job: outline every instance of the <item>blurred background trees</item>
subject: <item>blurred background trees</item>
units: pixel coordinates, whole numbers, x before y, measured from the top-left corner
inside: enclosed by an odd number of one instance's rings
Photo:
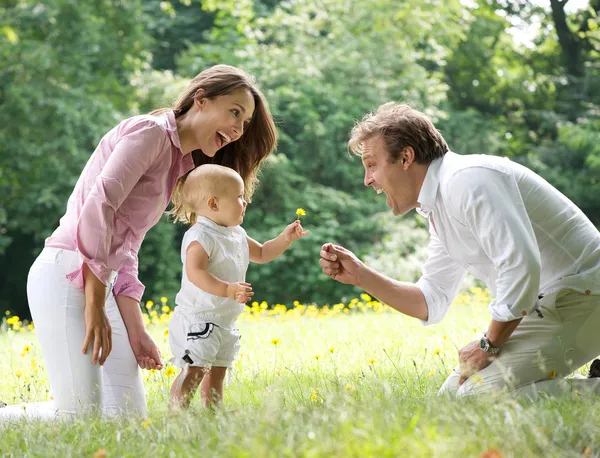
[[[452,150],[461,154],[491,154],[507,156],[536,170],[580,206],[596,225],[600,225],[600,75],[600,0],[503,1],[415,0],[308,0],[290,1],[268,0],[127,0],[45,0],[3,0],[0,7],[0,308],[27,316],[25,286],[28,269],[49,234],[55,229],[77,177],[102,135],[122,118],[171,104],[190,78],[216,62],[236,65],[254,74],[268,99],[278,125],[281,144],[261,176],[261,184],[248,211],[244,226],[250,235],[262,241],[274,236],[293,219],[298,206],[308,211],[302,222],[312,233],[271,264],[250,266],[248,277],[259,301],[290,304],[294,301],[332,303],[357,293],[352,287],[337,284],[321,274],[317,261],[321,243],[331,241],[345,245],[378,269],[398,279],[418,279],[427,239],[426,225],[414,212],[400,219],[389,216],[384,199],[363,186],[361,162],[347,153],[346,142],[354,122],[368,111],[389,100],[404,101],[427,113],[443,132]],[[146,298],[174,297],[180,282],[179,246],[184,227],[174,225],[165,218],[147,236],[140,254],[140,277],[147,287]]]

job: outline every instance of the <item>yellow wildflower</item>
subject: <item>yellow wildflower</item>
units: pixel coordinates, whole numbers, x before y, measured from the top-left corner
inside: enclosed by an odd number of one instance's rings
[[[21,377],[22,376],[22,372],[19,370],[18,369],[15,373],[16,378],[17,377]]]
[[[170,311],[170,307],[167,305],[163,305],[161,309],[163,313],[168,313]]]
[[[315,354],[314,359],[319,360],[320,359],[320,355],[316,355]]]
[[[278,345],[280,341],[279,339],[275,338],[271,340],[271,343],[274,345]]]
[[[164,296],[162,297],[160,298],[162,299],[160,299],[163,304],[166,304],[168,302],[168,298]]]
[[[166,336],[169,334],[169,330],[170,329],[166,328],[163,333],[165,337]]]
[[[146,302],[146,305],[145,305],[148,310],[152,308],[154,306],[154,302],[151,300],[150,300]]]
[[[148,428],[151,425],[152,421],[151,419],[148,419],[143,422],[143,426],[144,428]]]
[[[296,210],[296,214],[299,218],[301,216],[305,216],[306,214],[305,210],[303,208],[299,208]]]
[[[24,353],[28,353],[31,349],[32,348],[28,345],[26,345],[23,350]]]
[[[171,376],[175,375],[175,371],[174,367],[170,366],[165,370],[165,374],[167,377],[171,377]]]
[[[334,353],[335,349],[334,347],[330,347],[329,350],[330,353]]]

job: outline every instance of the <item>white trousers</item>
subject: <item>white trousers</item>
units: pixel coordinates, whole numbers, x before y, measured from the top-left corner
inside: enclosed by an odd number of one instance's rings
[[[54,399],[52,403],[34,403],[23,406],[8,406],[0,409],[0,419],[28,416],[42,418],[57,417],[68,417],[82,413],[98,411],[110,416],[125,414],[146,416],[146,401],[141,372],[130,345],[126,328],[112,292],[112,288],[108,286],[105,308],[112,330],[112,351],[103,366],[92,364],[91,346],[85,356],[81,352],[85,336],[84,293],[66,279],[66,275],[78,268],[78,255],[73,251],[45,247],[30,269],[27,285],[28,300]]]
[[[555,396],[559,396],[566,393],[584,392],[600,394],[600,378],[577,378],[565,379],[564,377],[587,363],[600,354],[600,295],[587,295],[570,290],[565,290],[544,297],[539,301],[543,319],[533,313],[524,318],[504,345],[499,357],[486,368],[472,376],[459,386],[459,366],[455,369],[442,386],[439,393],[460,396],[465,396],[506,391],[518,396],[535,396],[539,393]]]

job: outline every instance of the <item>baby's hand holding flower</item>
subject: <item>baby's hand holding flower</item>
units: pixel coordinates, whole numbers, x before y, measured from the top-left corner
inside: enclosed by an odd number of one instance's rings
[[[292,242],[301,238],[307,235],[311,231],[309,230],[304,231],[299,219],[285,227],[283,234],[287,241]]]

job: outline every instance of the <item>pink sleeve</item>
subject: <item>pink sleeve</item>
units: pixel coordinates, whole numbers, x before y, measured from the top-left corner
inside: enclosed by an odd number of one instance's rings
[[[133,126],[132,130],[125,133],[120,137],[88,194],[81,209],[76,229],[76,242],[82,263],[86,263],[99,280],[106,285],[112,269],[107,268],[113,234],[115,213],[132,190],[157,157],[165,138],[165,132],[151,120]],[[137,256],[134,265],[128,266],[118,282],[126,290],[143,291],[143,287],[137,278]],[[69,279],[79,286],[83,288],[83,276],[81,266],[80,269],[68,275]],[[133,286],[132,276],[139,285]]]
[[[141,301],[145,288],[138,278],[138,256],[136,252],[134,257],[129,258],[122,266],[118,273],[117,279],[113,287],[114,296],[127,296],[132,298],[141,303]]]

